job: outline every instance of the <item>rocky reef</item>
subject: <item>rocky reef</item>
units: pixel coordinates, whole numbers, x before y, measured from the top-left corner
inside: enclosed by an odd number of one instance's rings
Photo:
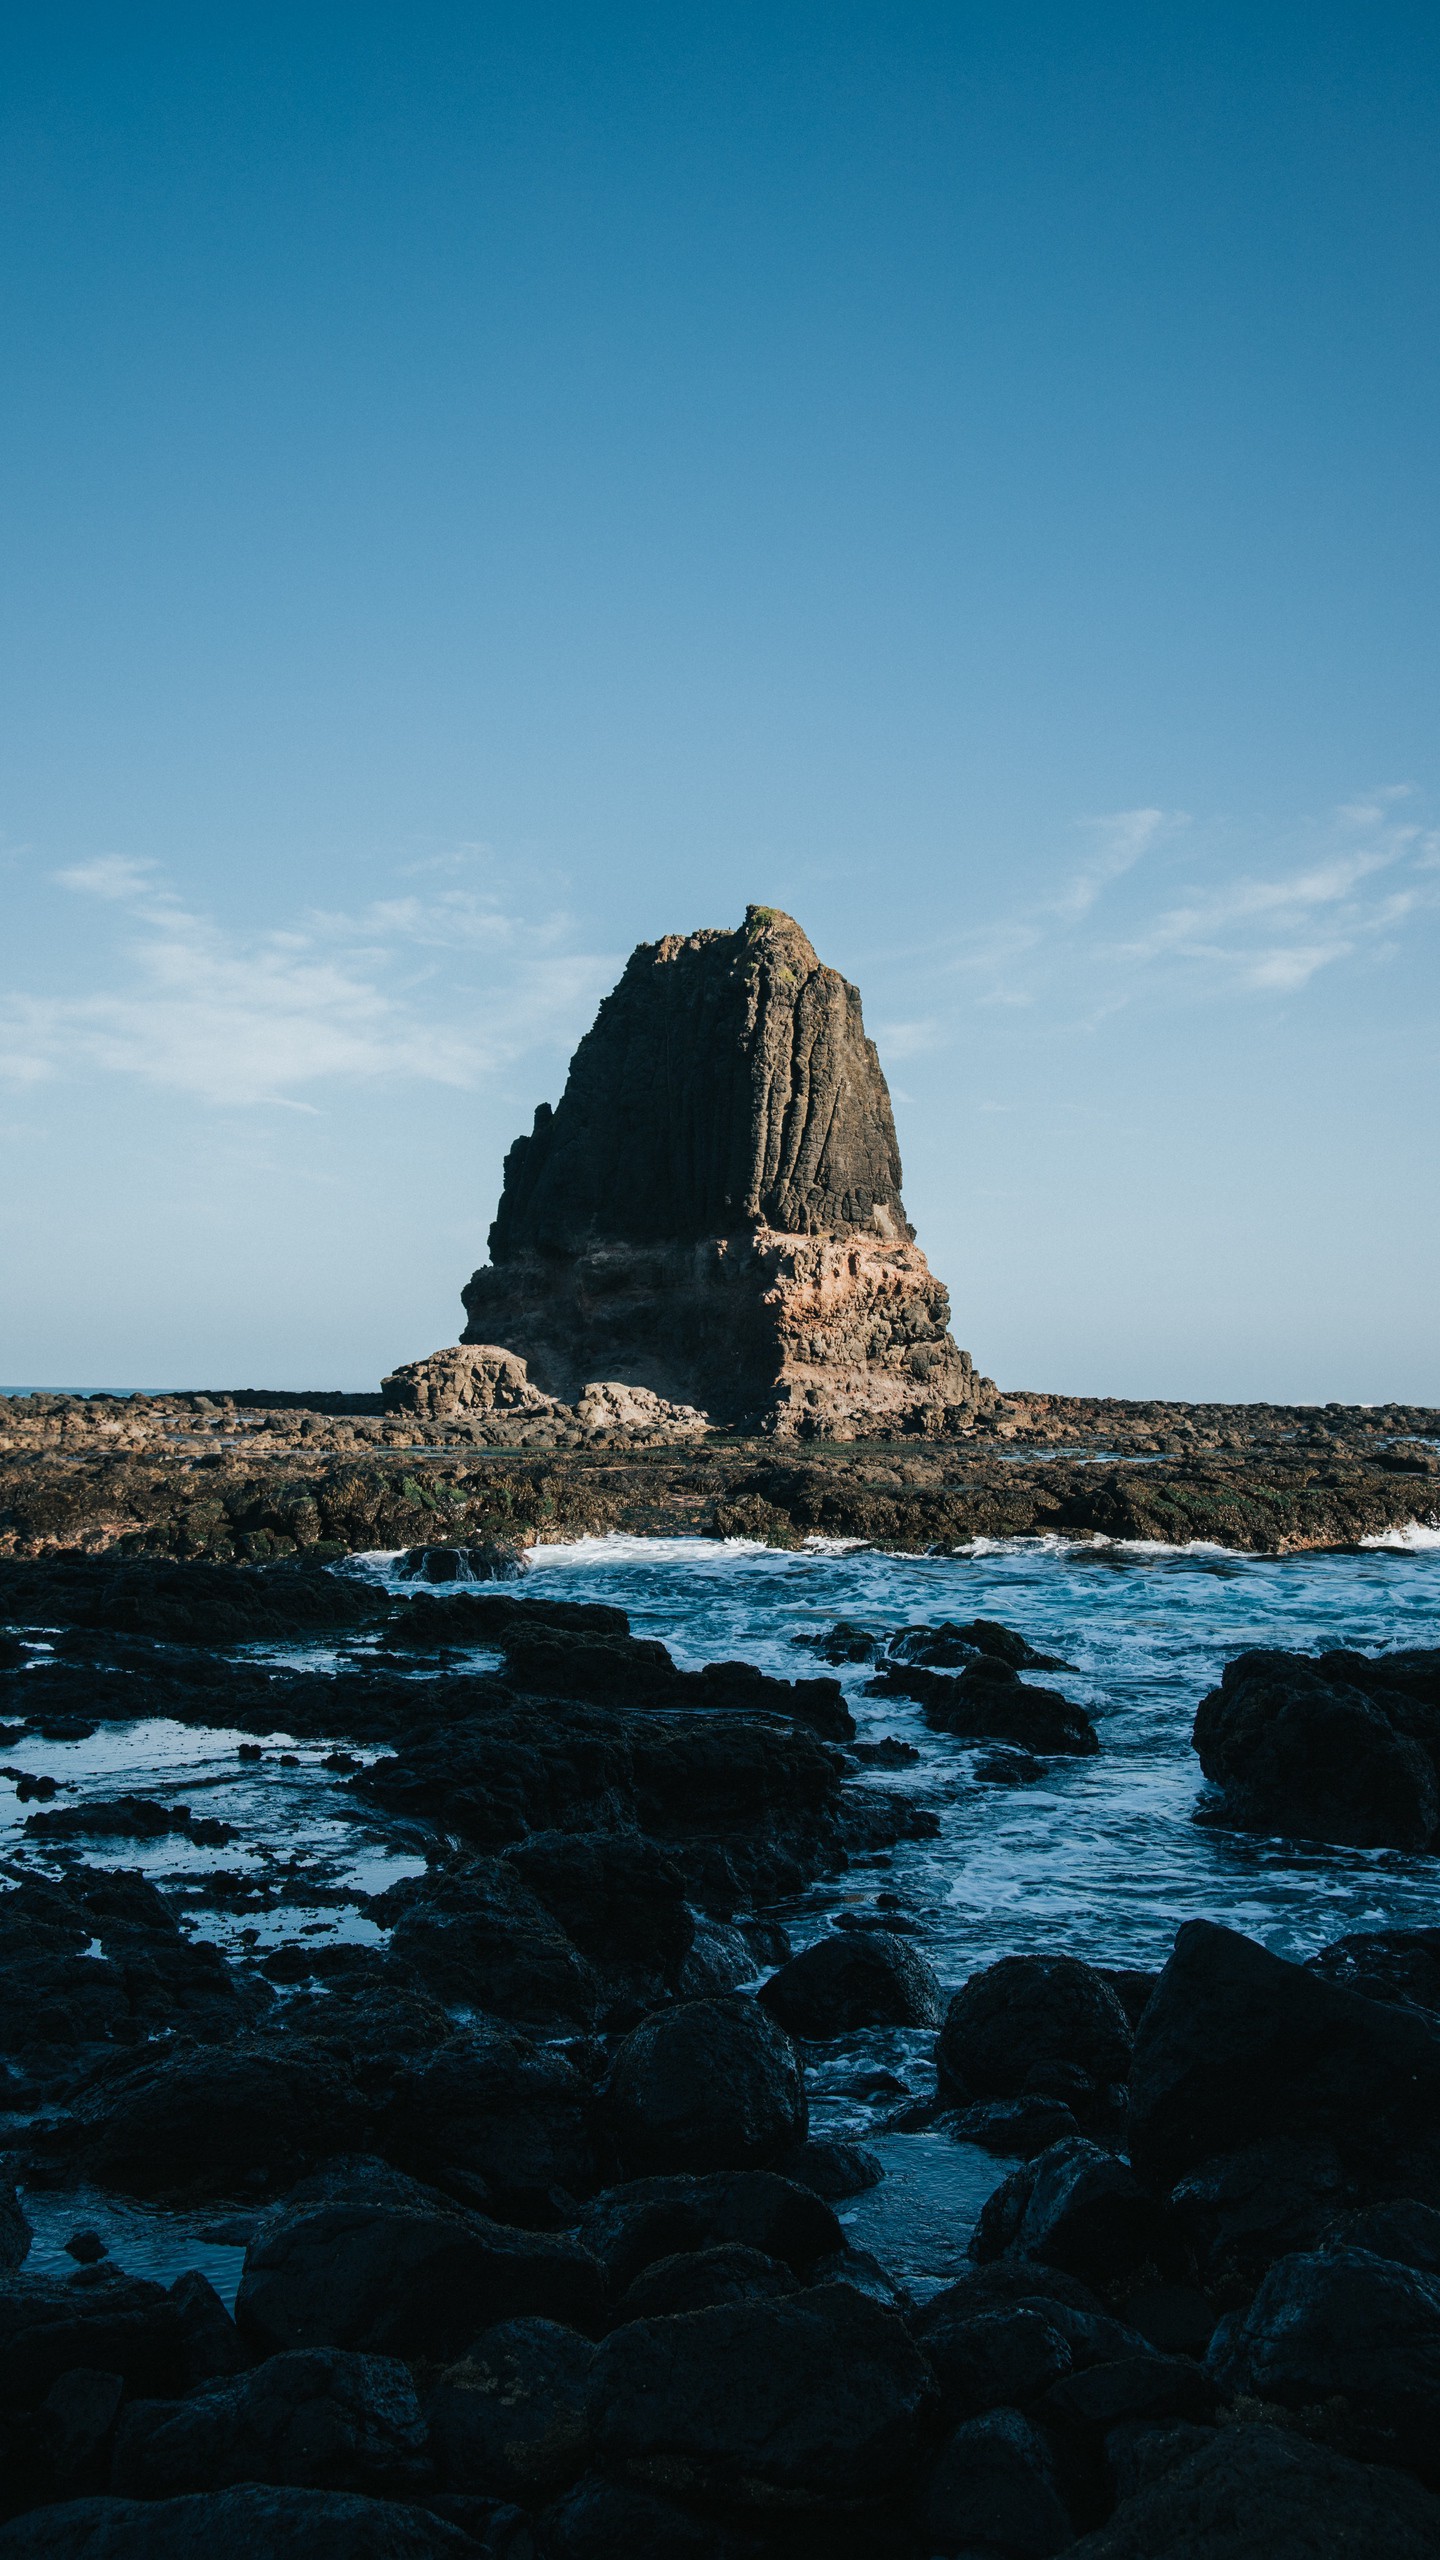
[[[891,1101],[855,987],[821,963],[799,925],[777,910],[751,906],[742,929],[672,936],[638,948],[575,1054],[559,1106],[538,1108],[533,1129],[510,1148],[486,1266],[465,1287],[466,1344],[521,1357],[530,1389],[572,1405],[599,1379],[645,1390],[669,1404],[702,1409],[720,1426],[826,1438],[952,1433],[995,1405],[995,1390],[950,1338],[948,1294],[930,1271],[905,1214]]]

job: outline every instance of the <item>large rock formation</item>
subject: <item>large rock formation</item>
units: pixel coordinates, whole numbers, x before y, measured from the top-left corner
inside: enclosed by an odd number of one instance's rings
[[[801,928],[779,911],[752,906],[740,931],[673,936],[637,949],[576,1052],[559,1107],[543,1106],[506,1158],[502,1198],[489,1236],[491,1260],[465,1288],[466,1344],[502,1346],[526,1360],[532,1390],[573,1401],[593,1379],[623,1382],[707,1411],[716,1423],[840,1437],[961,1429],[994,1403],[994,1389],[950,1339],[948,1298],[916,1244],[900,1198],[901,1170],[888,1091],[854,986],[820,963]]]

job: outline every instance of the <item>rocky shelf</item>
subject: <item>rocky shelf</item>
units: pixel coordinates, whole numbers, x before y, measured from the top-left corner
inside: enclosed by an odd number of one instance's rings
[[[246,1560],[503,1537],[524,1543],[603,1532],[757,1537],[784,1546],[812,1536],[850,1537],[905,1550],[955,1545],[976,1536],[1038,1535],[1214,1543],[1257,1553],[1340,1546],[1432,1521],[1440,1509],[1440,1414],[1431,1409],[1192,1405],[1014,1395],[961,1438],[801,1444],[710,1433],[652,1446],[609,1419],[568,1446],[487,1446],[483,1424],[433,1424],[385,1413],[379,1397],[247,1392],[136,1397],[11,1396],[0,1408],[0,1553],[29,1554],[54,1546]]]

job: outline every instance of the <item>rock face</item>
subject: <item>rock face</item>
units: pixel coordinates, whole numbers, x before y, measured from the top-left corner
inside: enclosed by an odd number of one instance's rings
[[[821,964],[799,926],[775,910],[751,907],[741,930],[669,937],[638,949],[576,1052],[559,1107],[539,1106],[532,1132],[510,1148],[486,1266],[466,1286],[466,1345],[504,1346],[525,1360],[529,1388],[573,1403],[597,1376],[705,1410],[715,1421],[825,1437],[958,1429],[995,1404],[994,1390],[949,1337],[947,1292],[932,1276],[905,1217],[890,1099],[855,987]]]

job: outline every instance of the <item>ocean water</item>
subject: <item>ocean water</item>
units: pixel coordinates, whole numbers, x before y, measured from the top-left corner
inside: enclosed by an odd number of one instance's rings
[[[1000,1620],[1069,1667],[1032,1676],[1086,1705],[1101,1735],[1098,1759],[1053,1763],[1042,1781],[1015,1789],[976,1782],[977,1750],[928,1732],[917,1705],[866,1698],[867,1666],[839,1669],[863,1740],[891,1734],[915,1745],[918,1759],[869,1783],[901,1789],[938,1815],[940,1832],[813,1888],[782,1913],[797,1948],[828,1930],[840,1913],[887,1909],[911,1925],[946,1989],[1007,1952],[1066,1951],[1104,1963],[1159,1967],[1182,1920],[1208,1916],[1297,1958],[1352,1930],[1440,1923],[1440,1859],[1233,1834],[1194,1822],[1204,1786],[1188,1739],[1196,1705],[1231,1655],[1249,1647],[1440,1646],[1440,1532],[1418,1528],[1361,1551],[1267,1559],[1222,1550],[1036,1540],[978,1541],[959,1554],[904,1558],[831,1542],[783,1553],[745,1542],[607,1537],[533,1549],[523,1589],[538,1597],[612,1601],[688,1666],[734,1657],[795,1678],[827,1668],[794,1640],[847,1619],[874,1631],[979,1616]],[[134,1791],[233,1823],[233,1842],[205,1849],[179,1838],[79,1844],[93,1863],[138,1868],[190,1900],[186,1925],[233,1950],[259,1953],[288,1939],[379,1939],[366,1897],[423,1864],[419,1847],[374,1822],[317,1745],[269,1736],[259,1762],[238,1756],[244,1735],[147,1719],[75,1742],[11,1739],[6,1763],[56,1777],[61,1804]],[[939,2134],[887,2131],[887,2119],[932,2088],[931,2036],[878,2029],[812,2053],[810,2077],[814,2128],[869,2142],[888,2171],[884,2182],[843,2210],[853,2235],[921,2293],[957,2273],[976,2211],[1007,2165]],[[96,2196],[32,2199],[41,2227],[35,2265],[87,2219],[137,2273],[203,2264],[229,2292],[241,2247],[196,2217],[170,2217]],[[63,1863],[22,1827],[32,1810],[0,1791],[0,1873]],[[289,1646],[280,1658],[345,1675],[345,1652]],[[343,1568],[393,1585],[397,1558],[376,1553]]]

